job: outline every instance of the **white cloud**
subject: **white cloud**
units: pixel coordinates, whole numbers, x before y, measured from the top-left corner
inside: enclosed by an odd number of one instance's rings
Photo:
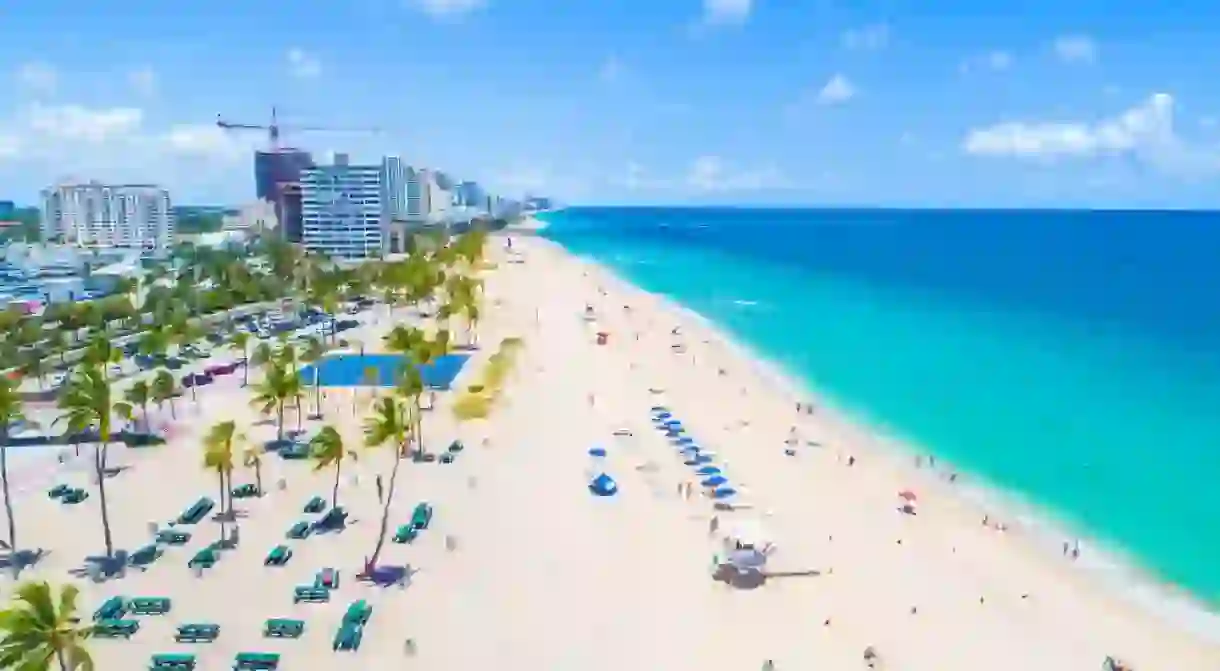
[[[213,124],[192,124],[174,126],[157,138],[171,153],[189,156],[228,159],[234,159],[249,155],[252,149],[251,144],[239,141]]]
[[[53,66],[42,62],[32,62],[21,65],[18,69],[16,75],[17,81],[24,87],[41,94],[49,94],[54,93],[58,85],[58,72]]]
[[[288,51],[286,56],[290,74],[294,77],[300,79],[310,79],[318,77],[321,73],[322,66],[318,59],[299,48],[293,48]]]
[[[821,104],[828,105],[840,104],[849,100],[855,96],[857,91],[853,85],[846,77],[841,74],[835,74],[820,90],[817,97],[817,101]]]
[[[733,24],[742,24],[747,21],[751,13],[753,6],[752,0],[703,0],[703,17],[705,23],[718,25]]]
[[[615,56],[609,56],[603,63],[598,74],[600,80],[607,83],[616,81],[622,76],[624,69],[622,62]]]
[[[120,107],[92,109],[76,105],[50,106],[34,104],[25,111],[22,118],[26,129],[49,138],[71,141],[98,144],[130,135],[140,128],[143,121],[143,111],[137,108]]]
[[[1013,58],[1007,51],[997,50],[987,54],[985,61],[990,68],[994,70],[1005,70],[1012,66]]]
[[[481,9],[487,5],[487,0],[412,0],[412,4],[426,14],[435,18],[454,18],[461,17]]]
[[[149,97],[155,95],[157,87],[157,80],[155,71],[151,67],[145,66],[128,73],[128,82],[131,87],[139,96]]]
[[[1087,35],[1078,34],[1076,35],[1063,35],[1056,38],[1053,43],[1053,49],[1058,57],[1065,63],[1074,64],[1092,63],[1097,59],[1099,50],[1095,41]]]
[[[879,23],[845,31],[841,36],[841,43],[843,47],[848,49],[873,51],[885,48],[889,42],[890,33],[888,25]]]
[[[1007,122],[969,131],[963,142],[963,150],[972,155],[1045,160],[1067,158],[1077,159],[1101,156],[1133,156],[1167,172],[1212,172],[1220,170],[1220,153],[1217,148],[1192,146],[1177,135],[1174,125],[1174,100],[1168,93],[1158,93],[1116,116],[1095,121]]]
[[[749,169],[735,169],[728,165],[721,157],[713,155],[704,155],[693,160],[688,170],[685,181],[687,186],[702,192],[739,191],[750,191],[782,187],[787,183],[781,172],[774,166]]]

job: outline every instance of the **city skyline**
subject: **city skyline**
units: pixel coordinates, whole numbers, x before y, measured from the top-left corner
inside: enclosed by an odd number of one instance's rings
[[[662,7],[636,0],[554,13],[537,0],[370,0],[299,11],[299,4],[270,0],[257,6],[222,0],[188,13],[144,0],[120,0],[104,8],[73,0],[51,0],[6,17],[13,38],[0,47],[0,72],[7,72],[13,96],[0,110],[0,181],[7,196],[23,201],[63,174],[95,175],[108,181],[151,180],[166,184],[186,202],[243,202],[247,191],[234,168],[266,141],[260,134],[226,135],[215,128],[216,114],[245,123],[266,123],[271,104],[279,104],[284,124],[383,128],[382,135],[287,134],[283,142],[316,153],[338,148],[361,160],[396,152],[417,165],[437,165],[501,193],[545,192],[571,203],[708,203],[825,205],[1209,207],[1220,205],[1220,96],[1202,66],[1216,50],[1203,29],[1220,11],[1194,2],[1148,11],[1134,0],[1066,5],[1043,0],[984,9],[955,0],[927,9],[868,2],[841,9],[819,1],[682,0]],[[183,22],[225,26],[224,37],[163,38]]]

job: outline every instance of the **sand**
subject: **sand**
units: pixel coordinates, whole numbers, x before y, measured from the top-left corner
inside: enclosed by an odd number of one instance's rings
[[[1004,533],[981,525],[981,512],[935,475],[878,455],[867,432],[823,411],[797,416],[791,392],[694,318],[539,239],[514,237],[514,263],[494,240],[498,268],[489,272],[479,344],[457,383],[472,382],[503,336],[517,335],[528,343],[491,418],[458,425],[449,411],[453,393],[442,394],[425,419],[425,444],[436,452],[456,438],[468,445],[453,464],[403,462],[390,527],[406,522],[415,503],[427,499],[436,509],[433,525],[410,545],[387,544],[382,563],[412,567],[410,585],[378,588],[353,580],[375,542],[380,511],[373,479],[390,472],[392,451],[363,449],[350,390],[328,390],[325,416],[361,454],[357,464],[345,465],[339,497],[352,514],[350,527],[340,533],[287,542],[284,536],[311,495],[328,496],[334,473],[269,455],[264,466],[265,497],[238,502],[241,545],[199,578],[185,564],[196,551],[219,536],[218,522],[200,523],[187,547],[169,549],[149,570],[95,585],[67,574],[102,546],[96,493],[84,469],[45,463],[40,475],[30,466],[17,509],[22,546],[47,548],[51,554],[25,576],[81,583],[88,613],[110,595],[172,597],[169,615],[139,618],[144,626],[132,639],[91,643],[99,668],[141,668],[155,652],[194,652],[202,669],[228,668],[239,651],[279,652],[283,669],[332,669],[349,662],[451,671],[486,669],[757,669],[772,659],[776,669],[863,669],[862,650],[873,645],[886,668],[910,671],[1097,670],[1106,654],[1125,660],[1136,669],[1215,670],[1220,648],[1187,635],[1115,598],[1066,559],[1046,556],[1015,526]],[[252,411],[236,374],[181,400],[170,446],[113,451],[112,462],[128,467],[107,487],[116,546],[133,550],[149,542],[148,523],[169,521],[202,494],[217,497],[216,475],[202,470],[200,438],[212,423],[234,418],[257,443],[275,435]],[[714,509],[697,487],[689,500],[679,494],[680,484],[695,480],[648,416],[653,405],[666,405],[716,457],[751,509],[718,514],[724,529],[744,522],[760,528],[777,547],[769,570],[808,574],[773,577],[757,589],[735,589],[710,578],[721,538],[708,532]],[[347,605],[365,598],[375,610],[357,653],[332,652],[329,645]],[[291,591],[325,566],[340,569],[342,583],[329,604],[292,604]],[[354,336],[374,352],[381,333],[413,313],[378,307]],[[262,639],[261,622],[271,617],[299,618],[308,623],[300,641]],[[218,622],[221,636],[212,644],[176,644],[173,629],[186,622]],[[41,494],[51,481],[88,487],[92,496],[80,506],[61,506]],[[593,497],[586,486],[596,467],[606,470],[620,485],[615,497]],[[284,568],[263,567],[265,553],[284,542],[296,553]],[[917,492],[917,516],[897,512],[899,490]],[[793,424],[801,438],[794,457],[783,452]],[[600,466],[586,453],[597,444],[610,454]],[[610,333],[608,345],[596,345],[598,331]],[[253,474],[242,470],[234,482],[253,482]]]

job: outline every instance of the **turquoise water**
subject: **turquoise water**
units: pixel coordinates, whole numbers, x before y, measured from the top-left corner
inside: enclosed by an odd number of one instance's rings
[[[319,386],[370,386],[393,387],[401,376],[405,363],[401,355],[369,354],[359,355],[351,354],[327,356],[318,363]],[[437,389],[449,389],[468,359],[467,355],[451,354],[439,357],[430,363],[419,367],[421,377],[426,387]],[[314,365],[310,364],[301,369],[301,378],[309,384],[314,384]],[[376,371],[375,379],[366,380],[366,371],[371,368]]]
[[[648,290],[664,294],[705,316],[834,401],[969,472],[1018,495],[1126,553],[1150,571],[1213,605],[1220,605],[1220,510],[1212,493],[1220,468],[1220,319],[1213,294],[1220,269],[1194,266],[1220,257],[1220,231],[1160,218],[1156,224],[1115,219],[1124,213],[1032,213],[1025,219],[1013,214],[968,213],[972,221],[939,222],[940,213],[884,213],[881,220],[838,212],[577,209],[552,214],[546,235],[578,253],[601,261]],[[1187,242],[1148,241],[1155,237],[1196,236]],[[1058,229],[1044,220],[1053,216],[1087,218],[1057,221]],[[1116,237],[1130,247],[1115,250]]]

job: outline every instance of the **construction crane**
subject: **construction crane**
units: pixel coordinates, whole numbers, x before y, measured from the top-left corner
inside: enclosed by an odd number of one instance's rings
[[[378,128],[348,128],[305,126],[283,126],[278,122],[277,109],[273,106],[271,110],[270,124],[254,124],[238,123],[227,121],[218,115],[216,126],[225,131],[260,130],[267,132],[270,149],[275,150],[280,149],[280,136],[282,131],[287,130],[295,132],[329,132],[352,133],[380,133]]]

